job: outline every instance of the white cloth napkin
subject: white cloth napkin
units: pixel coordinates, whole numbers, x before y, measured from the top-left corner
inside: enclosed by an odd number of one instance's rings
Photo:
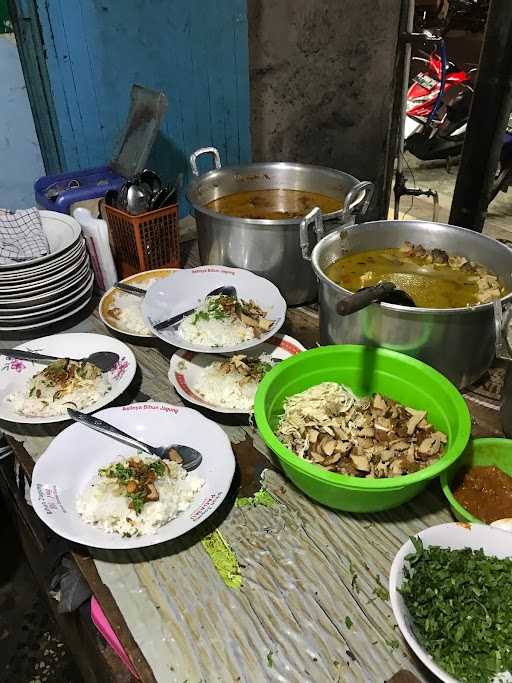
[[[46,255],[49,251],[49,245],[43,229],[39,212],[35,207],[11,212],[5,209],[0,209],[0,264],[7,264],[30,260]]]

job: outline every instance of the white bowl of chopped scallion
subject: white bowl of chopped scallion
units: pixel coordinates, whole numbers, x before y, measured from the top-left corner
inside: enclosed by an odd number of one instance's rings
[[[504,683],[512,680],[512,533],[480,524],[448,523],[425,529],[403,545],[395,557],[390,571],[389,590],[392,608],[399,627],[406,641],[422,662],[445,683]]]

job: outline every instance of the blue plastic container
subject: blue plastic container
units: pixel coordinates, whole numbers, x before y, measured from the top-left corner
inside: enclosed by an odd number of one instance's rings
[[[36,182],[34,186],[36,202],[40,208],[69,214],[71,205],[77,202],[103,197],[108,190],[119,190],[124,183],[126,179],[107,166],[103,166],[84,170],[41,177]]]
[[[117,148],[110,162],[103,166],[42,177],[37,180],[34,186],[36,203],[41,208],[69,214],[71,205],[88,200],[103,197],[108,190],[119,190],[126,180],[142,170],[145,166],[158,132],[163,117],[168,105],[167,98],[163,92],[156,91],[134,84],[131,90],[131,101],[129,114]]]

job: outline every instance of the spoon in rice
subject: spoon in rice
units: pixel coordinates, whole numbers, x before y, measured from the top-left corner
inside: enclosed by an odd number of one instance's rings
[[[118,289],[122,291],[136,296],[143,297],[147,294],[147,290],[131,285],[122,282],[118,282],[113,285],[113,288]]]
[[[114,368],[119,361],[119,356],[116,352],[102,351],[100,352],[92,352],[89,356],[78,359],[69,358],[69,360],[74,360],[77,362],[86,362],[90,363],[98,368],[103,372],[108,372]],[[31,361],[37,363],[51,363],[65,359],[62,357],[55,357],[50,355],[37,353],[29,350],[13,349],[0,349],[0,355],[15,359]]]
[[[114,426],[95,416],[83,413],[73,409],[68,408],[67,412],[70,418],[119,442],[135,447],[144,452],[157,457],[163,460],[170,460],[178,463],[187,471],[191,471],[198,468],[202,461],[202,454],[194,448],[185,445],[175,444],[168,446],[151,446],[126,433]]]
[[[150,321],[155,330],[161,330],[176,324],[189,315],[195,312],[197,308],[197,306],[184,312],[176,315],[168,319],[158,322]],[[237,298],[237,292],[235,287],[231,286],[222,286],[214,290],[213,290],[206,295],[206,299],[213,296],[223,295]]]

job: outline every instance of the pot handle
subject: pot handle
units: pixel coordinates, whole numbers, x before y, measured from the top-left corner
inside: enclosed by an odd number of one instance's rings
[[[300,240],[300,246],[303,258],[308,261],[311,261],[311,251],[309,241],[309,227],[311,223],[314,223],[314,229],[318,243],[323,238],[324,234],[324,229],[322,213],[319,207],[315,207],[303,218],[300,224],[299,236]]]
[[[374,191],[374,184],[368,180],[359,182],[351,188],[346,196],[343,211],[343,216],[346,217],[350,215],[364,215],[366,212],[372,199]]]
[[[221,169],[221,164],[220,155],[218,149],[214,147],[205,147],[197,150],[191,154],[189,158],[189,162],[192,172],[194,176],[200,176],[199,171],[197,167],[197,159],[201,156],[205,154],[212,154],[214,159],[214,164],[216,169]]]

